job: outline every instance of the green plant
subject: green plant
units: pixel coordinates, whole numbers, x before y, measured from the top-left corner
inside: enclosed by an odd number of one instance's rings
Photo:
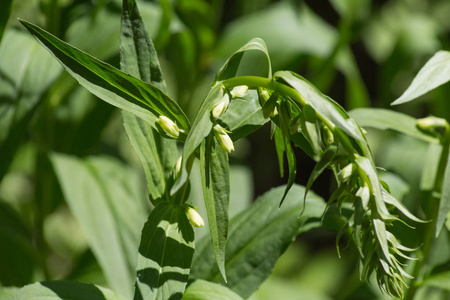
[[[387,184],[380,179],[364,132],[342,107],[319,91],[305,79],[291,71],[280,71],[273,74],[269,54],[262,39],[253,39],[233,54],[219,71],[192,124],[178,104],[167,95],[165,82],[153,44],[147,33],[134,1],[123,1],[121,32],[121,71],[71,46],[29,22],[21,22],[56,58],[79,83],[99,98],[122,109],[125,129],[145,171],[149,197],[154,207],[144,226],[140,240],[134,299],[210,299],[214,298],[237,299],[249,297],[268,276],[276,261],[296,235],[320,225],[319,218],[328,219],[323,200],[314,195],[307,195],[313,183],[325,169],[330,168],[336,176],[337,189],[326,205],[338,207],[341,228],[338,238],[348,231],[354,241],[360,257],[360,276],[365,279],[375,272],[380,289],[393,296],[402,297],[409,275],[402,268],[404,252],[415,251],[402,245],[389,230],[400,218],[392,213],[394,208],[414,222],[423,222],[410,213],[390,192]],[[127,170],[104,159],[76,159],[60,154],[52,154],[50,160],[61,183],[63,192],[84,226],[93,229],[88,237],[110,284],[120,294],[129,295],[130,282],[134,277],[133,240],[140,237],[130,237],[131,230],[145,214],[145,204],[137,202],[127,207],[121,199],[121,189],[115,187],[115,181],[128,189]],[[289,176],[287,187],[272,190],[229,223],[230,174],[227,153],[232,151],[234,142],[254,132],[270,121],[282,175],[286,158]],[[438,220],[425,225],[433,232],[441,229],[448,212],[445,169],[448,152],[448,123],[432,118],[419,122],[419,132],[414,121],[402,115],[395,118],[406,118],[404,129],[394,122],[393,129],[442,145],[441,156],[429,197],[442,190]],[[12,298],[33,295],[86,298],[90,297],[121,298],[111,292],[82,284],[45,282],[11,292]],[[193,210],[196,203],[189,202],[190,175],[196,158],[199,158],[203,192],[211,236],[202,238],[194,248],[194,226],[201,226],[202,222]],[[261,52],[267,59],[268,77],[250,76],[236,76],[243,54],[251,51]],[[294,184],[297,168],[292,143],[300,148],[317,162],[305,189]],[[100,187],[92,185],[87,191],[85,206],[77,204],[80,185],[70,179],[73,173],[88,182],[98,182]],[[448,81],[448,70],[437,70],[438,78],[417,76],[419,82],[434,82],[433,86],[419,87],[422,92]],[[361,125],[386,128],[387,115],[379,122],[370,123],[370,112],[360,110],[353,112]],[[442,51],[424,70],[435,70],[437,65],[448,64],[448,54]],[[102,211],[112,211],[111,215],[104,224],[94,224],[95,214]],[[126,254],[118,260],[113,253],[105,253],[108,243]],[[433,234],[427,234],[422,251],[427,256]],[[128,208],[136,213],[136,221],[121,215]],[[419,278],[423,260],[414,269],[414,278]],[[426,216],[426,220],[435,220],[436,207]],[[406,294],[413,298],[415,291],[413,286]],[[214,283],[227,282],[226,288]],[[178,148],[183,143],[180,161]],[[281,207],[279,211],[274,210],[279,201]]]

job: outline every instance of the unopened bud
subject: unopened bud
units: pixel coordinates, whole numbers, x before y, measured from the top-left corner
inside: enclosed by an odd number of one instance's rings
[[[417,127],[422,130],[428,131],[439,128],[448,128],[449,126],[448,122],[444,119],[432,116],[430,116],[425,118],[419,119],[416,122]]]
[[[351,178],[351,177],[354,173],[356,168],[354,164],[352,163],[350,163],[339,172],[338,177],[341,183],[346,182]]]
[[[182,161],[182,156],[180,156],[180,157],[177,161],[176,165],[175,166],[174,174],[174,178],[178,178],[179,175],[181,171]]]
[[[217,124],[218,125],[215,125],[213,129],[215,134],[215,136],[222,148],[229,153],[231,153],[231,151],[234,151],[234,147],[233,143],[231,139],[227,133],[224,128]]]
[[[177,139],[179,135],[180,130],[176,124],[170,119],[166,117],[161,115],[156,121],[160,126],[166,133],[166,134],[175,139]]]
[[[186,211],[187,218],[194,227],[203,227],[204,225],[204,221],[200,215],[194,208],[190,207],[188,207]]]
[[[323,140],[325,144],[326,145],[330,145],[334,143],[334,137],[333,133],[329,127],[327,126],[323,126],[322,129]]]
[[[215,105],[212,111],[212,115],[215,120],[217,120],[227,109],[230,103],[229,96],[227,93],[225,93],[221,100]]]
[[[248,86],[244,85],[240,86],[237,86],[232,89],[230,93],[233,99],[234,98],[241,97],[247,92],[248,88]]]

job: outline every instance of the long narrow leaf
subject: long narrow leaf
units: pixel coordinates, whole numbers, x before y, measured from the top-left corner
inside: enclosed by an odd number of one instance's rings
[[[137,279],[134,300],[147,300],[154,299],[162,300],[169,299],[174,300],[181,299],[187,283],[189,272],[194,251],[194,234],[193,229],[186,216],[185,209],[181,206],[174,206],[167,202],[161,202],[153,210],[144,226],[141,239],[137,269]]]
[[[439,203],[439,207],[437,219],[436,224],[436,237],[439,234],[444,224],[449,212],[450,212],[450,158],[448,158],[447,160],[447,164],[445,168],[444,176],[442,186],[442,195]],[[449,156],[450,157],[450,153]]]
[[[140,117],[155,127],[155,122],[159,115],[164,115],[177,122],[179,126],[185,130],[189,130],[189,121],[179,106],[156,86],[146,83],[111,66],[98,60],[91,56],[60,40],[42,29],[32,24],[25,21],[20,21],[27,29],[65,68],[77,81],[95,95],[107,102],[122,109],[130,112]]]
[[[391,105],[396,105],[408,102],[449,81],[450,79],[450,51],[438,51],[422,68],[406,91],[398,99],[394,101]]]
[[[228,232],[228,215],[230,192],[230,183],[229,172],[228,155],[211,134],[208,139],[203,142],[200,151],[200,164],[203,192],[207,212],[213,248],[219,270],[226,281],[225,262],[225,249]]]
[[[128,112],[124,111],[123,116],[126,132],[143,166],[147,180],[147,184],[151,199],[154,203],[163,196],[167,188],[167,184],[170,179],[178,154],[175,140],[163,138],[148,123]],[[126,72],[144,81],[152,84],[165,93],[166,87],[155,49],[140,15],[136,2],[133,0],[124,0],[123,4],[121,28],[121,69]]]
[[[141,190],[139,175],[111,158],[95,158],[81,159],[61,154],[52,154],[51,159],[62,188],[65,197],[72,212],[79,222],[85,233],[90,246],[104,272],[106,278],[112,287],[122,295],[131,296],[132,292],[132,287],[137,256],[136,251],[139,241],[139,229],[143,226],[147,214],[143,197],[136,192]]]

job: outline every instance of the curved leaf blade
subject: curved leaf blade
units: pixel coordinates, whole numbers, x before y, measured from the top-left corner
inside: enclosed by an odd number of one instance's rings
[[[71,299],[72,300],[83,300],[87,299],[94,300],[125,300],[125,298],[116,294],[112,291],[108,289],[94,285],[79,282],[63,281],[45,281],[28,285],[22,288],[14,290],[8,293],[5,300],[30,300],[34,299],[57,300]]]
[[[218,143],[212,134],[202,144],[200,151],[200,163],[203,192],[208,218],[213,248],[217,264],[221,274],[226,282],[225,257],[225,250],[228,232],[228,217],[230,194],[230,179],[228,159],[228,154]]]
[[[411,84],[405,92],[397,99],[390,105],[396,105],[406,103],[415,99],[420,96],[437,87],[444,84],[450,80],[450,51],[438,51],[421,69]]]
[[[214,283],[202,280],[197,280],[191,284],[186,290],[185,294],[183,296],[182,300],[212,300],[210,299],[219,300],[242,300],[244,299],[229,289],[219,284]]]
[[[21,20],[21,22],[27,29],[65,68],[79,83],[95,95],[110,104],[132,113],[148,122],[156,128],[155,122],[159,115],[164,115],[172,119],[177,121],[178,125],[185,130],[189,130],[189,121],[177,103],[175,102],[157,87],[142,81],[115,68],[110,65],[100,61],[68,44],[59,39],[40,28],[28,22]]]

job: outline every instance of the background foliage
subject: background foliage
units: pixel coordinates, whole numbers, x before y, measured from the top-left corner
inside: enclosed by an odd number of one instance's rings
[[[148,202],[141,167],[122,126],[122,116],[118,110],[98,100],[77,84],[60,66],[18,23],[17,17],[34,23],[82,50],[117,67],[119,63],[121,1],[17,0],[1,2],[0,9],[0,228],[0,282],[4,287],[20,286],[38,281],[61,279],[93,283],[111,287],[122,296],[132,294],[132,283],[141,229],[151,208]],[[442,85],[414,102],[391,108],[389,104],[404,92],[422,66],[439,50],[450,50],[450,3],[444,0],[424,1],[415,0],[281,1],[162,0],[139,2],[140,11],[158,52],[170,96],[176,99],[192,121],[220,65],[235,51],[255,36],[263,38],[267,44],[274,70],[292,70],[307,78],[323,92],[339,102],[347,109],[370,107],[394,109],[415,117],[436,116],[450,120],[449,85]],[[340,224],[331,213],[324,227],[302,235],[280,259],[272,275],[250,299],[369,299],[383,298],[376,286],[359,281],[356,250],[350,245],[339,260],[335,250],[335,236]],[[382,111],[353,110],[352,115],[368,132],[368,137],[378,165],[388,170],[383,175],[395,195],[416,215],[426,217],[430,204],[419,201],[431,179],[422,174],[431,174],[439,151],[425,139],[414,139],[394,132],[369,129],[369,116],[382,115]],[[235,215],[272,187],[286,183],[287,178],[280,178],[275,148],[267,143],[271,127],[266,127],[236,144],[236,151],[230,155],[231,192],[230,214]],[[447,299],[450,285],[449,223],[433,243],[430,258],[424,269],[428,279],[422,283],[416,299]],[[424,235],[425,225],[416,224],[415,230],[400,226],[395,231],[407,246],[416,247]],[[298,172],[297,183],[305,185],[314,166],[312,159],[296,149]],[[324,173],[311,188],[326,200],[334,189],[331,173]],[[263,54],[245,54],[244,60],[263,76],[268,72]],[[195,205],[202,206],[201,175],[193,174],[191,199]],[[209,274],[194,278],[211,280],[217,270],[203,271]],[[207,232],[206,227],[196,230],[196,240]],[[195,299],[195,291],[187,290],[186,299]],[[102,224],[92,224],[101,211]],[[250,70],[242,67],[237,74],[248,74]],[[254,291],[243,291],[249,297]]]

